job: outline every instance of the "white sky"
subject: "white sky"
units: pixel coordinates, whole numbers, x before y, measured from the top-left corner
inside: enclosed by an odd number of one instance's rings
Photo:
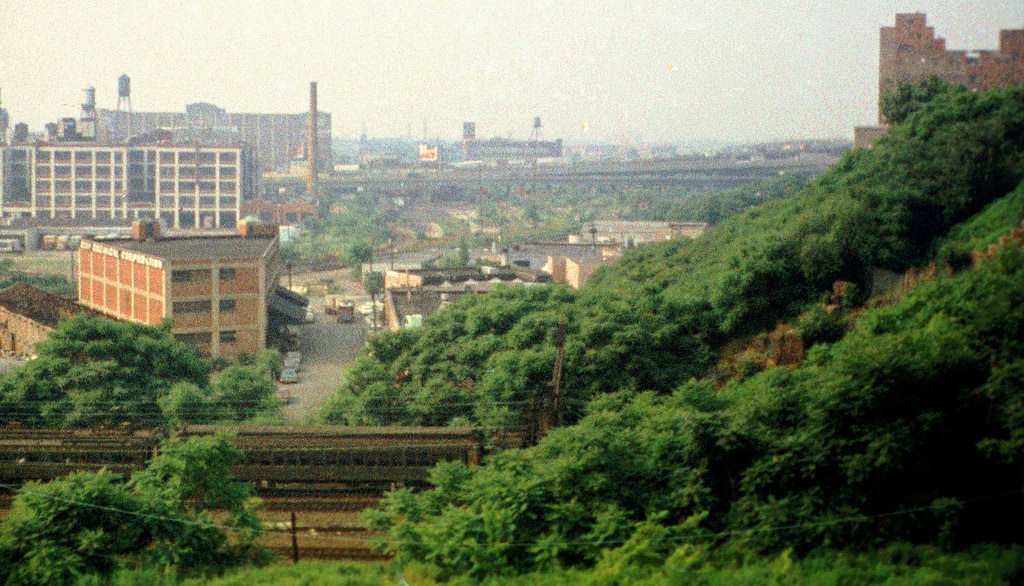
[[[232,111],[300,112],[308,109],[308,81],[318,80],[320,109],[332,113],[334,136],[356,137],[364,120],[370,136],[423,135],[424,120],[430,137],[459,138],[463,120],[476,121],[478,136],[528,136],[534,115],[543,117],[545,138],[562,137],[569,141],[668,142],[708,139],[730,141],[818,136],[852,137],[852,125],[875,123],[879,27],[893,24],[895,12],[924,12],[951,49],[995,49],[1000,28],[1024,28],[1024,1],[829,1],[763,0],[646,2],[550,1],[451,2],[321,1],[243,2],[236,0],[88,0],[1,0],[0,5],[0,90],[13,122],[27,121],[34,131],[60,116],[75,115],[85,86],[95,85],[99,108],[116,106],[116,78],[123,72],[132,77],[132,105],[135,110],[183,111],[186,103],[208,101]]]

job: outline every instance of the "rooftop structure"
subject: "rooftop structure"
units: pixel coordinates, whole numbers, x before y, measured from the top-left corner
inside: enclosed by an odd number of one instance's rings
[[[695,238],[703,234],[708,229],[708,224],[703,222],[672,222],[650,221],[593,221],[584,226],[579,235],[579,242],[594,242],[602,244],[615,243],[626,245],[640,245],[654,242],[684,238]]]

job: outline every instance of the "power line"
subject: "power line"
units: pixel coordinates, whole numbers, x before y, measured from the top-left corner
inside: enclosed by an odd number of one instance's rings
[[[712,540],[727,537],[800,530],[849,523],[861,523],[881,518],[901,516],[1011,496],[1021,496],[1021,490],[1014,490],[957,501],[953,503],[935,503],[925,506],[898,509],[887,512],[868,515],[855,515],[822,521],[785,525],[739,529],[685,535],[667,536],[661,539],[651,539],[655,542],[669,543]],[[12,490],[70,504],[127,515],[202,527],[234,531],[250,531],[256,533],[272,535],[291,535],[291,531],[282,531],[262,528],[251,529],[135,511],[66,498],[1,483],[0,488]],[[502,546],[515,546],[558,545],[562,546],[583,545],[619,545],[627,543],[629,539],[615,540],[583,540],[556,542],[548,541],[503,542]],[[394,545],[417,544],[422,542],[406,540],[346,537],[320,534],[311,534],[306,537],[327,540],[351,542],[355,541]],[[474,542],[466,545],[487,546],[487,542]]]

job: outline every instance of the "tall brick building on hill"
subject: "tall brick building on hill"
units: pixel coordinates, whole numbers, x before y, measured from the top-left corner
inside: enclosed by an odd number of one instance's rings
[[[896,14],[895,26],[880,28],[879,99],[903,83],[914,82],[935,75],[953,84],[961,85],[973,91],[981,91],[993,88],[1024,83],[1024,29],[1000,30],[997,50],[947,50],[944,38],[936,37],[934,28],[927,25],[925,13]]]

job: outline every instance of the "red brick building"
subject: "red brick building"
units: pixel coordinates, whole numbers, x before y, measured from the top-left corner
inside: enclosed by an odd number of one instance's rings
[[[268,331],[280,324],[301,321],[305,313],[300,301],[283,293],[277,285],[279,269],[277,226],[240,224],[238,235],[170,238],[160,236],[158,224],[138,222],[133,225],[133,237],[119,240],[82,240],[79,251],[79,303],[116,319],[154,325],[167,318],[172,319],[172,333],[180,340],[197,348],[202,353],[215,357],[257,352],[265,348]]]
[[[879,99],[903,83],[911,83],[935,75],[953,84],[961,85],[973,91],[1024,83],[1024,29],[1003,30],[999,31],[999,45],[997,50],[947,50],[945,40],[935,36],[934,28],[926,24],[926,15],[922,13],[896,14],[895,27],[881,27],[880,40]]]
[[[24,283],[17,283],[0,291],[0,350],[13,354],[18,357],[27,357],[35,354],[35,345],[46,337],[60,321],[81,313],[96,314],[93,311],[79,304]]]

